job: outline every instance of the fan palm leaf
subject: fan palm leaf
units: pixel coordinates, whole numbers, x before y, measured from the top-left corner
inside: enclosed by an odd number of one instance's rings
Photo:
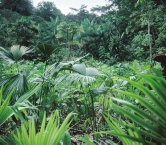
[[[70,83],[70,84],[74,82],[77,83],[82,83],[91,84],[95,82],[96,80],[95,76],[98,76],[103,74],[96,69],[94,68],[86,68],[85,64],[83,63],[81,64],[72,64],[68,69],[77,73],[73,73],[67,74],[57,78],[55,81],[55,84],[58,84],[64,80],[68,83]]]
[[[49,57],[57,50],[57,46],[56,45],[48,44],[40,44],[38,46],[37,44],[37,48],[41,51],[39,52],[42,52],[43,55],[47,58]]]
[[[16,62],[22,58],[22,56],[26,54],[31,52],[32,50],[31,51],[28,47],[17,45],[13,45],[10,49],[10,51],[8,51],[2,47],[0,47],[0,58],[5,60],[10,63],[12,63]]]
[[[7,96],[8,93],[12,91],[13,87],[14,89],[13,95],[15,95],[17,92],[17,95],[21,95],[27,91],[28,89],[27,81],[25,76],[22,74],[11,74],[13,75],[3,76],[0,80],[0,86],[4,86],[4,97]]]

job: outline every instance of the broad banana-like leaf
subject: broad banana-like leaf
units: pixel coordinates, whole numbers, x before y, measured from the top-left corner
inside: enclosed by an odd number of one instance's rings
[[[72,67],[73,70],[83,75],[88,76],[97,76],[101,74],[96,68],[86,68],[85,64],[83,63],[81,64],[74,64]]]
[[[74,64],[72,67],[73,70],[83,75],[86,75],[86,67],[84,63],[80,64]]]
[[[101,74],[96,68],[86,68],[86,75],[89,76],[97,76]]]

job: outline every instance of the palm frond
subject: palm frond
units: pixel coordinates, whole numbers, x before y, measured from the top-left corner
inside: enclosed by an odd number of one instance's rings
[[[37,48],[41,51],[39,52],[43,52],[41,53],[47,58],[53,54],[57,49],[57,46],[56,45],[46,44],[39,44],[38,46],[37,44]]]
[[[11,92],[14,87],[14,90],[13,95],[17,93],[17,95],[21,95],[27,91],[28,89],[27,81],[25,76],[21,74],[13,74],[11,75],[2,77],[0,80],[0,86],[4,86],[5,90],[4,88],[4,97],[7,96],[8,93]]]
[[[3,88],[0,89],[0,126],[10,117],[14,114],[16,113],[16,116],[17,114],[19,118],[20,117],[19,114],[18,110],[21,110],[26,108],[31,109],[29,108],[34,109],[35,107],[30,104],[30,105],[26,102],[25,101],[30,97],[37,91],[39,90],[40,87],[41,89],[41,85],[36,86],[34,89],[33,89],[21,96],[19,98],[16,103],[12,106],[9,106],[9,103],[12,96],[13,91],[11,91],[4,101],[2,101],[3,99]]]
[[[62,76],[56,79],[55,79],[54,83],[57,84],[58,84],[63,81],[64,81],[68,84],[72,84],[73,82],[76,83],[88,84],[92,84],[92,83],[96,82],[96,78],[95,77],[87,76],[76,73],[70,73],[72,74],[64,75]]]
[[[13,113],[9,106],[9,104],[12,94],[12,92],[7,96],[3,103],[2,102],[3,97],[2,93],[2,89],[1,87],[0,94],[0,103],[1,101],[0,106],[0,127],[11,115],[12,117]]]
[[[83,63],[81,64],[76,64],[72,65],[72,69],[77,72],[83,75],[88,76],[96,76],[102,74],[95,68],[86,68],[85,64]]]
[[[113,132],[104,132],[111,135],[113,135],[118,136],[121,141],[123,142],[122,136],[127,139],[145,144],[152,144],[156,142],[160,144],[164,144],[166,141],[166,122],[165,124],[166,117],[165,113],[166,107],[166,96],[165,91],[166,85],[166,81],[163,77],[159,77],[151,75],[140,75],[143,80],[144,80],[144,84],[148,84],[151,88],[151,90],[142,84],[143,83],[136,82],[126,79],[131,85],[142,92],[143,96],[137,95],[132,92],[130,92],[119,90],[113,89],[116,91],[123,94],[133,98],[134,100],[138,100],[138,103],[135,105],[127,101],[125,101],[121,99],[116,98],[112,98],[113,102],[113,107],[116,111],[120,112],[129,119],[131,123],[128,124],[121,121],[115,120],[118,124],[123,126],[127,132],[127,133],[122,132],[118,130],[112,125],[115,123],[114,120],[111,116],[110,119],[113,122],[108,122],[108,118],[106,116],[105,118],[107,122],[113,130]],[[117,104],[116,102],[118,102],[118,106]],[[144,141],[142,139],[143,137]]]

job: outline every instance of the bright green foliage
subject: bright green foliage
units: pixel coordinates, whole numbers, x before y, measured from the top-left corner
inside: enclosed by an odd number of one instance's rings
[[[90,141],[89,137],[90,138],[88,134],[85,134],[84,137],[78,137],[79,139],[83,141],[83,142],[88,144],[89,145],[94,145],[96,144],[91,141]]]
[[[25,15],[30,12],[25,9],[26,5],[20,8],[20,4],[25,4],[25,0],[17,0],[11,5],[8,4],[13,0],[0,0],[0,7],[6,3],[5,9],[0,9],[0,86],[3,86],[3,92],[1,100],[2,107],[12,92],[12,96],[8,102],[8,109],[5,113],[7,117],[11,113],[16,115],[9,119],[4,118],[3,121],[8,123],[8,127],[5,131],[5,136],[0,139],[1,142],[8,142],[8,133],[12,132],[21,142],[21,135],[29,137],[40,136],[40,123],[42,122],[44,114],[50,114],[56,110],[61,110],[61,118],[65,118],[66,114],[74,112],[79,114],[73,117],[72,128],[69,135],[66,131],[62,136],[60,144],[71,144],[71,140],[77,144],[81,144],[81,141],[76,142],[77,134],[85,144],[122,144],[154,144],[165,143],[165,122],[164,110],[166,109],[165,96],[165,82],[162,78],[153,76],[138,76],[138,74],[154,74],[158,76],[162,76],[160,63],[153,63],[154,68],[150,69],[147,60],[159,53],[161,54],[166,52],[166,45],[165,41],[166,27],[166,2],[163,0],[114,0],[108,1],[107,5],[102,7],[98,6],[92,9],[102,12],[100,16],[94,14],[89,12],[86,5],[83,5],[79,8],[69,8],[74,12],[64,16],[53,2],[42,2],[34,9],[35,15],[21,18],[21,14]],[[37,118],[27,125],[25,116],[29,118]],[[106,135],[93,134],[94,131],[101,131],[105,131]],[[25,108],[24,117],[20,110]],[[23,122],[21,128],[19,128],[20,120]],[[74,60],[76,61],[62,62],[65,60]],[[16,127],[20,129],[14,133]],[[27,48],[35,49],[34,52]],[[132,61],[135,59],[134,63],[125,61]],[[85,58],[87,53],[91,54]],[[5,127],[6,123],[0,126]],[[129,78],[124,80],[122,77]],[[81,57],[76,60],[75,57]],[[27,92],[30,88],[32,91]],[[134,4],[138,4],[137,8]],[[29,98],[29,102],[25,99]],[[54,136],[50,135],[51,139]],[[107,131],[111,129],[114,131]]]
[[[111,99],[123,105],[122,107],[116,103],[113,104],[114,109],[122,113],[131,120],[129,124],[129,120],[123,121],[119,121],[112,118],[112,117],[105,117],[110,126],[113,130],[113,132],[103,132],[105,133],[115,135],[119,137],[120,140],[126,144],[128,144],[126,141],[131,140],[130,143],[131,145],[132,140],[138,142],[145,144],[152,143],[165,143],[166,141],[166,126],[165,122],[166,116],[165,117],[166,101],[166,96],[165,92],[166,82],[164,78],[148,75],[140,75],[151,88],[152,90],[142,85],[141,83],[132,81],[130,80],[126,80],[130,83],[136,88],[140,90],[144,95],[145,96],[141,96],[130,92],[119,90],[115,90],[118,92],[133,98],[133,99],[138,101],[138,104],[136,105],[127,101],[121,100],[122,99],[113,98]],[[127,131],[128,131],[128,135],[118,127],[115,128],[113,127],[119,125],[115,122],[118,122],[120,126],[124,126]],[[109,118],[112,121],[112,125],[109,119]],[[145,135],[146,139],[142,137]],[[117,129],[119,128],[120,130]]]
[[[111,135],[115,136],[119,136],[118,137],[124,145],[131,145],[133,144],[133,140],[135,144],[138,145],[144,145],[141,143],[144,143],[144,139],[139,135],[136,129],[133,132],[130,128],[127,130],[129,135],[126,134],[126,133],[119,124],[119,122],[112,117],[110,116],[108,117],[104,116],[104,118],[106,121],[108,125],[113,131],[101,131],[100,133]],[[127,125],[127,123],[123,123],[126,125]]]
[[[3,92],[1,88],[0,92],[0,126],[10,117],[14,114],[16,114],[21,118],[19,115],[19,112],[17,113],[18,110],[21,110],[26,108],[30,108],[27,103],[24,102],[37,91],[38,91],[41,86],[39,84],[38,86],[21,96],[20,97],[17,101],[13,106],[9,106],[9,103],[12,96],[12,92],[10,92],[10,94],[5,98],[7,99],[3,99],[3,94],[2,94]]]
[[[3,102],[2,88],[0,91],[0,127],[11,115],[12,117],[13,113],[9,106],[9,102],[11,98],[12,94],[11,92],[9,96],[8,94],[8,96]]]
[[[36,36],[38,33],[37,27],[36,26],[34,22],[34,21],[31,20],[31,17],[22,17],[14,23],[12,23],[8,30],[8,40],[10,45],[14,45],[18,44],[22,46],[28,46],[36,43]]]
[[[79,34],[84,32],[84,31],[81,26],[77,25],[77,23],[73,22],[67,23],[69,22],[61,22],[57,27],[58,32],[56,36],[58,38],[62,40],[62,44],[65,44],[64,48],[65,47],[69,49],[69,52],[68,59],[69,61],[72,55],[73,47],[75,46],[79,46],[80,42],[79,44],[79,41],[78,41],[76,36]]]
[[[60,124],[60,120],[59,111],[56,111],[50,115],[48,123],[46,120],[46,112],[44,115],[42,123],[40,128],[38,132],[36,129],[38,128],[36,128],[34,119],[31,120],[33,121],[29,121],[28,125],[27,125],[23,123],[22,122],[21,127],[16,130],[16,133],[13,132],[13,136],[16,143],[17,144],[21,145],[25,145],[25,143],[28,145],[59,145],[60,141],[62,140],[63,136],[65,133],[71,122],[72,116],[73,118],[73,113],[68,114],[68,115],[65,119],[62,124]],[[27,129],[28,126],[28,131]],[[70,142],[69,143],[70,145]]]

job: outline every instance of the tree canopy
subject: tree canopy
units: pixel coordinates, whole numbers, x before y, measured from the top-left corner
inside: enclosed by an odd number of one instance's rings
[[[0,8],[3,9],[7,9],[11,10],[15,12],[17,12],[25,16],[28,16],[32,14],[33,12],[33,8],[34,8],[32,4],[32,1],[30,0],[0,0]]]
[[[48,20],[46,21],[50,20],[50,16],[51,17],[55,19],[58,15],[60,18],[64,16],[63,15],[59,9],[57,8],[53,2],[45,1],[42,2],[39,2],[35,11],[35,14],[42,17],[46,20]]]

